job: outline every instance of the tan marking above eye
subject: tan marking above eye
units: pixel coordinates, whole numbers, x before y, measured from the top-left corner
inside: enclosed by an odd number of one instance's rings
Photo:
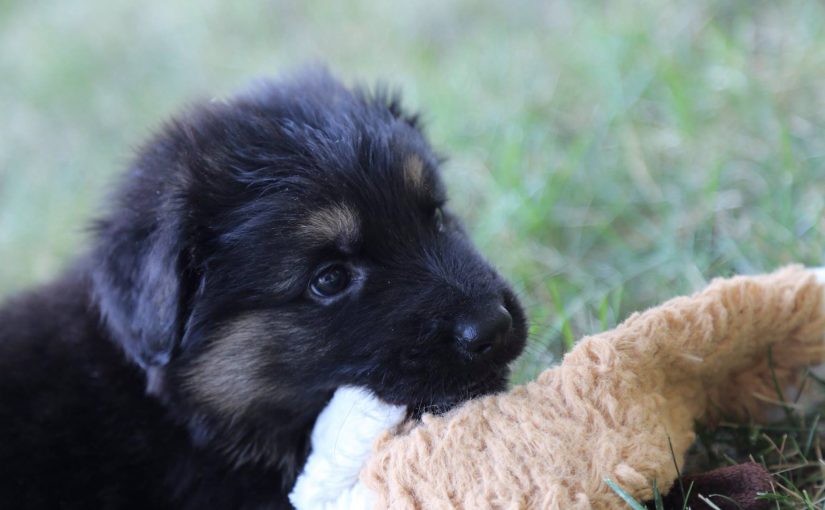
[[[424,185],[424,163],[418,155],[411,155],[406,158],[403,165],[403,171],[405,183],[408,188],[415,191],[421,190]]]
[[[311,212],[301,226],[301,232],[314,240],[327,242],[339,240],[352,241],[358,237],[360,224],[358,216],[350,207],[341,204]]]

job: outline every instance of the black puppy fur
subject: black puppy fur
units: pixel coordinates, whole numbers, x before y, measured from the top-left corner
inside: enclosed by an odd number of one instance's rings
[[[202,103],[170,122],[142,149],[121,182],[109,212],[96,224],[91,249],[55,282],[10,299],[0,311],[0,508],[105,508],[246,509],[289,508],[286,497],[308,454],[308,435],[320,410],[340,385],[366,385],[388,402],[406,405],[414,412],[439,411],[465,399],[504,388],[508,365],[521,351],[526,336],[524,315],[511,290],[475,250],[458,221],[447,209],[435,157],[416,120],[386,95],[347,90],[324,72],[309,72],[287,81],[264,83],[230,100]]]

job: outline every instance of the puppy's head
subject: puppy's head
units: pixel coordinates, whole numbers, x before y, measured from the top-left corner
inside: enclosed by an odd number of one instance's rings
[[[94,276],[98,301],[109,328],[131,357],[148,371],[151,391],[202,420],[257,425],[244,434],[253,436],[310,423],[335,388],[342,385],[366,385],[386,401],[420,410],[441,409],[468,398],[504,388],[508,364],[521,352],[525,339],[525,317],[511,289],[475,250],[459,221],[448,209],[436,158],[415,121],[385,96],[349,91],[322,72],[285,82],[263,84],[231,100],[200,105],[170,123],[142,152],[127,176],[110,215],[100,223]]]

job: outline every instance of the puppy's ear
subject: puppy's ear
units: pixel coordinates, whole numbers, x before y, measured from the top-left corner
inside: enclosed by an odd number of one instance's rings
[[[387,99],[385,99],[388,108],[393,117],[404,122],[414,129],[421,131],[423,128],[421,119],[419,113],[409,113],[404,110],[401,103],[400,93],[387,94]]]
[[[419,114],[406,111],[402,105],[401,92],[385,83],[378,83],[375,87],[373,92],[370,92],[369,88],[362,85],[355,88],[354,95],[366,103],[375,105],[387,111],[395,119],[405,123],[415,130],[422,131],[423,127],[421,119]]]
[[[151,376],[160,372],[152,369],[165,366],[182,344],[191,310],[204,282],[201,261],[205,260],[207,238],[226,204],[231,203],[241,187],[233,173],[225,169],[233,167],[221,148],[229,144],[227,132],[237,137],[236,127],[230,122],[234,119],[236,107],[218,102],[197,104],[170,121],[138,151],[137,158],[124,176],[114,196],[109,214],[97,223],[92,272],[95,297],[105,324],[118,343]]]
[[[151,157],[140,160],[127,176],[109,216],[96,224],[97,242],[93,256],[94,266],[92,270],[95,296],[105,324],[130,357],[145,369],[162,366],[169,362],[183,334],[188,299],[198,284],[191,268],[193,243],[186,231],[183,198],[176,183],[177,173],[173,171],[158,172],[150,167],[156,163]]]

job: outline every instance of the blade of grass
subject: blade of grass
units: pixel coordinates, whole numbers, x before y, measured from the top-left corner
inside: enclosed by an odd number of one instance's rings
[[[604,479],[605,483],[634,510],[647,510],[644,506],[628,494],[610,479]]]
[[[664,510],[664,506],[662,496],[658,488],[657,480],[654,480],[653,486],[655,510]]]

